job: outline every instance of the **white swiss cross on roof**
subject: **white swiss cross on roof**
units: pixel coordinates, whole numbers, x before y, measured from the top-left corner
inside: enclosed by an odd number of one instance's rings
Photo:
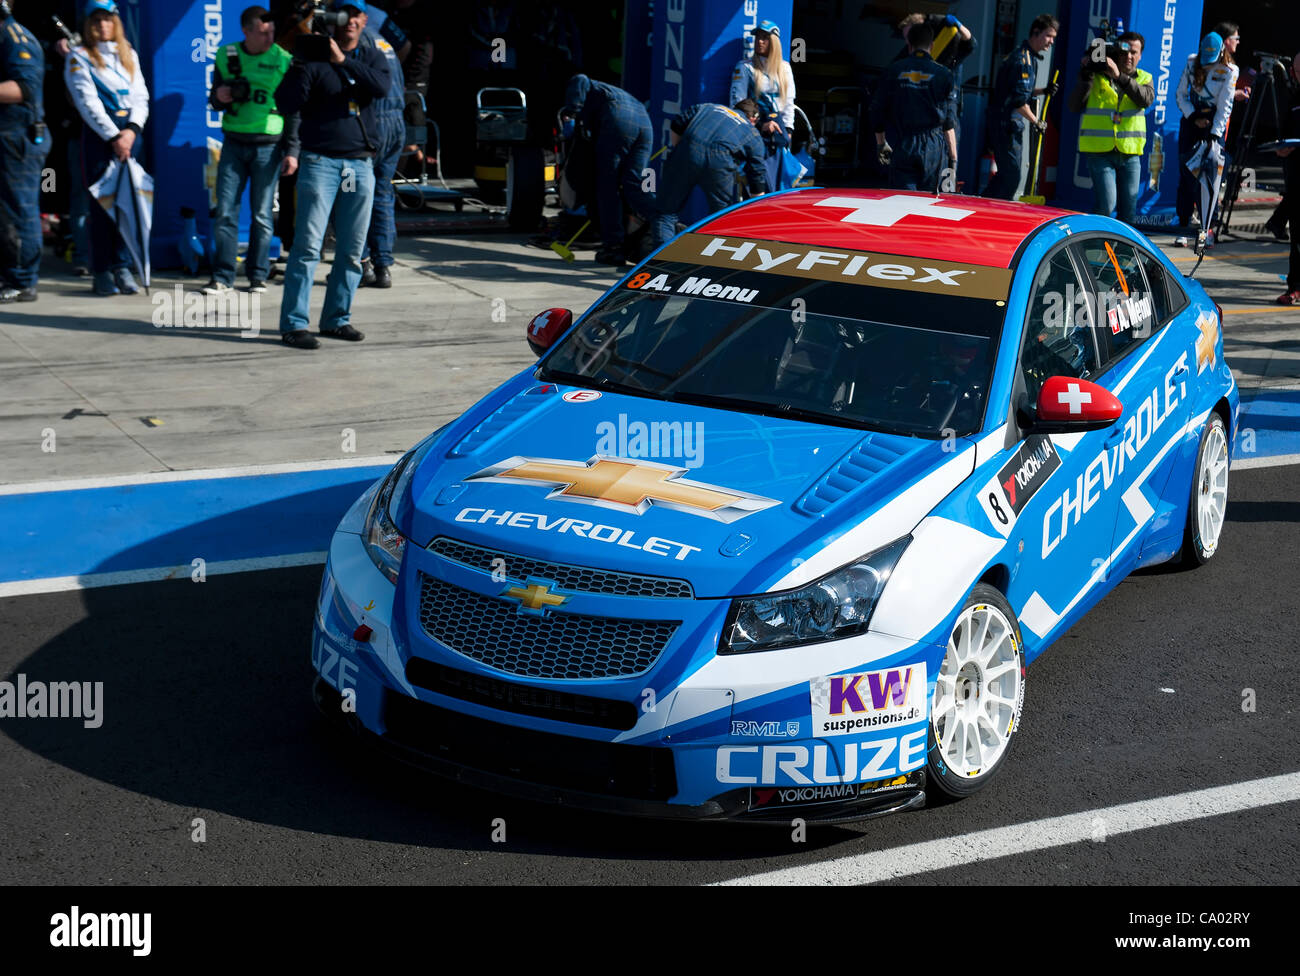
[[[877,199],[835,196],[818,201],[815,206],[833,207],[848,209],[852,211],[839,219],[843,222],[881,226],[892,226],[905,216],[918,215],[949,221],[959,221],[973,214],[972,210],[941,206],[941,200],[937,198],[899,194]]]

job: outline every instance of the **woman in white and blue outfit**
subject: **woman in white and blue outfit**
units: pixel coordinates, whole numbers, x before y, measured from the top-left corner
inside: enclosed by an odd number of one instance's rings
[[[149,112],[149,95],[138,58],[126,39],[114,0],[91,0],[86,4],[83,28],[84,44],[73,49],[65,61],[65,85],[83,121],[81,173],[85,186],[90,187],[102,177],[111,159],[125,160],[139,155],[141,133]],[[102,208],[92,202],[90,218],[91,257],[96,295],[134,294],[140,290],[129,269],[130,257],[113,221]]]
[[[758,128],[766,149],[765,167],[770,189],[780,188],[779,174],[782,151],[790,145],[795,115],[795,86],[791,66],[783,58],[778,24],[770,20],[764,20],[750,31],[754,38],[754,55],[739,62],[732,74],[728,106],[733,107],[743,99],[752,99],[760,108]]]

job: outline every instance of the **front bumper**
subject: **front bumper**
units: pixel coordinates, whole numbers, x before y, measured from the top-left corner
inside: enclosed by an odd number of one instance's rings
[[[851,734],[837,732],[814,736],[810,716],[810,680],[855,669],[920,667],[932,676],[944,650],[871,633],[796,654],[719,655],[697,637],[668,664],[688,662],[675,671],[612,681],[553,681],[507,674],[438,646],[423,632],[396,588],[375,569],[347,518],[332,542],[317,610],[313,642],[314,696],[322,712],[397,759],[466,785],[548,804],[619,814],[668,819],[833,823],[854,821],[921,807],[925,804],[924,760],[927,730],[924,706],[913,708],[907,724]],[[657,690],[647,709],[642,684]],[[361,623],[371,630],[367,638],[355,636]]]
[[[853,797],[830,797],[835,787],[788,787],[796,795],[784,800],[779,789],[742,788],[726,792],[696,806],[616,794],[610,790],[656,789],[673,773],[672,750],[624,746],[661,754],[642,758],[604,753],[595,765],[577,766],[589,741],[544,733],[519,736],[528,730],[469,717],[390,692],[390,704],[402,709],[403,719],[390,723],[385,734],[372,732],[343,707],[343,696],[318,675],[313,684],[313,697],[323,716],[359,737],[366,745],[402,762],[466,786],[544,804],[601,813],[669,820],[772,822],[787,825],[793,817],[820,824],[854,822],[922,808],[925,803],[924,773],[921,769],[888,789],[882,784],[856,784]],[[560,783],[590,782],[603,777],[604,791],[586,790]],[[519,749],[519,738],[527,739],[530,749]],[[645,781],[629,781],[640,772],[647,774]]]

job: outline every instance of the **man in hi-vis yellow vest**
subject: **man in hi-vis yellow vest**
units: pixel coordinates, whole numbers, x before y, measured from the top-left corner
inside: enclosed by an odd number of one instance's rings
[[[1141,158],[1146,149],[1146,130],[1145,113],[1155,99],[1152,74],[1138,68],[1145,42],[1141,34],[1127,31],[1109,45],[1096,44],[1083,59],[1078,81],[1069,98],[1069,109],[1080,114],[1079,150],[1088,164],[1093,184],[1095,213],[1108,216],[1118,207],[1118,219],[1133,224],[1140,185]]]

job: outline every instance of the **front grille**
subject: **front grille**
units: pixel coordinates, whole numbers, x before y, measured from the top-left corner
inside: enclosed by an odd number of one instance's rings
[[[691,584],[685,580],[603,570],[529,558],[493,549],[465,543],[445,537],[438,537],[428,546],[428,550],[460,564],[486,572],[501,570],[511,579],[523,581],[531,577],[544,579],[569,592],[663,599],[690,599],[694,596]]]
[[[505,725],[457,713],[391,691],[385,693],[384,718],[387,738],[406,748],[468,768],[557,788],[630,799],[665,801],[677,793],[673,757],[670,749],[593,741]]]
[[[407,662],[405,674],[411,684],[452,698],[510,712],[588,726],[620,730],[630,730],[637,722],[637,708],[633,703],[580,695],[564,691],[521,685],[484,675],[470,674],[420,658],[412,658]]]
[[[548,679],[585,679],[630,677],[650,670],[680,624],[680,621],[632,620],[551,611],[543,615],[521,613],[516,602],[485,596],[421,573],[420,622],[427,635],[450,649],[480,663],[508,673]]]

